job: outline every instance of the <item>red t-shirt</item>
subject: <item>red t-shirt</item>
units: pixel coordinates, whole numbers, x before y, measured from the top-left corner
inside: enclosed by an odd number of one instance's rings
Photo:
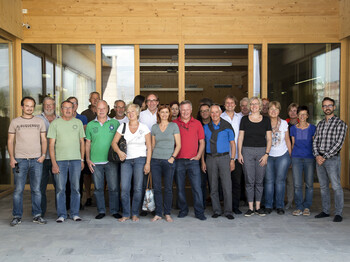
[[[175,123],[179,126],[180,133],[181,139],[181,149],[178,155],[177,154],[177,158],[183,158],[188,159],[192,158],[196,156],[198,152],[198,148],[199,140],[201,140],[205,138],[204,131],[201,123],[197,120],[192,117],[191,118],[189,122],[185,123],[181,120],[181,116],[173,121]]]

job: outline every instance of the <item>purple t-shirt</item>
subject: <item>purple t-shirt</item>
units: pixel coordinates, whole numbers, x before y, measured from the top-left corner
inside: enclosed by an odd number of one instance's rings
[[[290,127],[290,137],[294,137],[295,141],[294,146],[292,152],[292,157],[301,158],[314,158],[312,151],[313,136],[314,136],[316,128],[317,127],[311,124],[310,124],[308,128],[304,129],[297,128],[295,125]]]

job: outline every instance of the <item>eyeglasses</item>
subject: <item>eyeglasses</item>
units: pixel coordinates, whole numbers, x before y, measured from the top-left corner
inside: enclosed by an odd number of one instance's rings
[[[209,112],[209,109],[205,109],[207,110],[200,110],[201,113],[205,113]]]
[[[322,108],[332,108],[335,106],[332,104],[328,104],[330,105],[322,105]]]

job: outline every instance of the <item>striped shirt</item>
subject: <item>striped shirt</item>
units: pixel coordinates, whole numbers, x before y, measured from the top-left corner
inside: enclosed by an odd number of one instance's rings
[[[327,122],[325,118],[318,123],[314,137],[313,146],[313,153],[315,157],[320,155],[324,157],[322,158],[328,159],[332,157],[337,155],[341,149],[344,142],[347,130],[347,124],[339,118],[335,116],[331,117]]]

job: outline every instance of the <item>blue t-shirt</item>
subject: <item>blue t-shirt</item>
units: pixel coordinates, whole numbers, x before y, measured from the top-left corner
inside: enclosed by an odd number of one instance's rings
[[[313,136],[314,136],[316,128],[317,127],[311,124],[310,124],[308,128],[304,129],[297,128],[295,125],[290,128],[290,137],[294,137],[295,141],[294,146],[292,152],[292,157],[301,158],[314,158],[312,151]]]
[[[235,137],[234,133],[232,129],[224,129],[218,133],[216,146],[217,144],[217,153],[223,153],[230,152],[230,141],[234,141]],[[204,128],[205,137],[206,145],[206,153],[211,153],[210,146],[210,140],[212,133],[207,123],[203,128]],[[217,130],[221,127],[220,126],[221,120],[218,125],[213,124],[214,129]]]
[[[83,125],[84,126],[88,124],[88,120],[86,116],[85,115],[81,115],[77,113],[76,116],[76,118],[82,121]]]

